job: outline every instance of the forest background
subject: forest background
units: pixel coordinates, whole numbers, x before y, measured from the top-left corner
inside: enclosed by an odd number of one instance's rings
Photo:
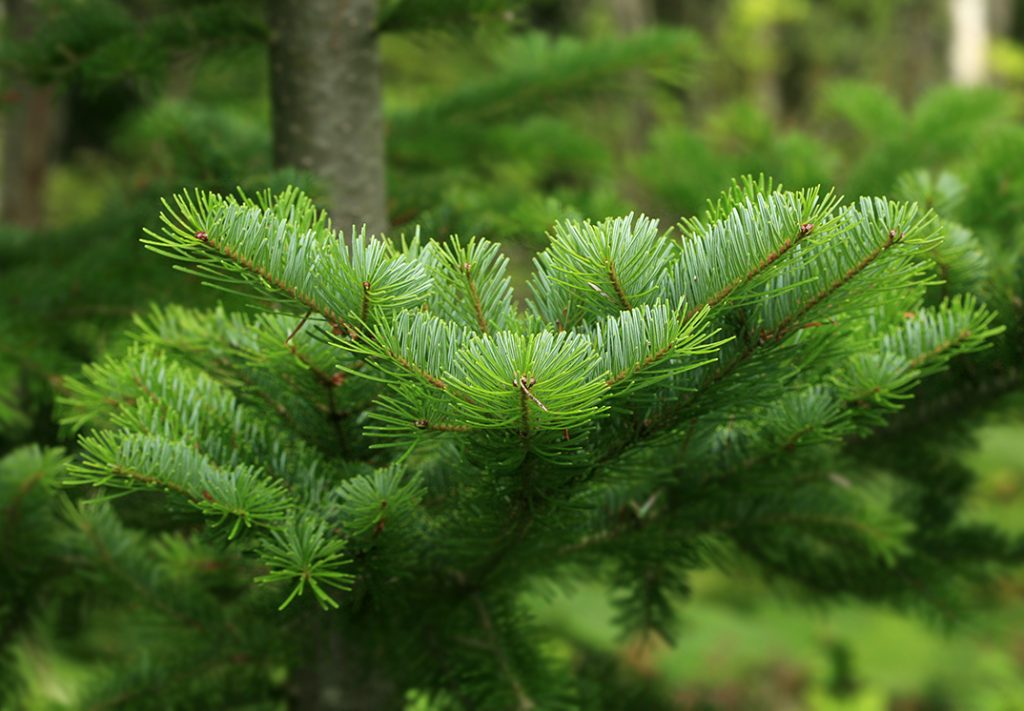
[[[89,360],[124,347],[121,331],[149,302],[209,304],[222,297],[177,274],[137,244],[144,227],[154,227],[160,198],[185,186],[225,190],[303,185],[342,223],[358,213],[392,234],[480,235],[505,244],[521,277],[552,223],[567,216],[595,218],[641,211],[672,225],[744,173],[771,175],[789,188],[833,184],[846,196],[905,193],[924,180],[952,204],[940,204],[973,229],[997,233],[1010,248],[1024,244],[1024,7],[1019,0],[546,0],[383,1],[374,10],[380,31],[380,111],[369,132],[334,145],[299,97],[331,94],[330,45],[311,48],[326,61],[303,66],[306,87],[283,83],[276,63],[294,61],[302,28],[288,27],[302,1],[5,0],[3,7],[0,230],[0,457],[29,443],[72,445],[52,415],[65,376]],[[750,579],[698,576],[674,646],[615,638],[606,591],[585,586],[536,601],[536,614],[565,637],[614,654],[623,669],[664,687],[683,707],[746,708],[755,700],[767,708],[1018,708],[1024,704],[1024,576],[1006,577],[975,614],[951,627],[854,605],[814,609]],[[984,417],[965,418],[952,457],[976,474],[966,515],[1024,533],[1024,402],[1017,383]],[[60,697],[84,670],[55,643],[36,647],[22,660],[41,705]],[[361,170],[372,151],[385,151],[386,168]]]

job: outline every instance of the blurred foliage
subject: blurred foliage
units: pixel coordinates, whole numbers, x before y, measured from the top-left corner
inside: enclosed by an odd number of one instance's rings
[[[113,0],[46,0],[38,5],[39,22],[31,37],[19,37],[17,42],[6,43],[0,61],[41,82],[77,82],[95,92],[125,83],[140,91],[158,92],[173,71],[182,69],[179,63],[201,53],[236,52],[241,47],[263,39],[265,30],[257,14],[251,13],[251,4],[240,0],[187,0],[171,4],[148,0],[124,3]]]

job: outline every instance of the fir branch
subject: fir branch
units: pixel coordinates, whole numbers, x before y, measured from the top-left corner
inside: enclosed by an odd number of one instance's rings
[[[292,286],[282,279],[275,276],[266,269],[259,266],[251,260],[214,240],[208,236],[200,240],[217,252],[238,265],[275,289],[285,294],[290,298],[308,309],[307,313],[315,312],[321,314],[332,327],[345,330],[352,334],[352,327],[339,315],[329,307],[318,304],[315,297],[310,295],[301,293],[296,287]]]
[[[483,310],[479,294],[472,276],[472,265],[467,262],[463,266],[463,270],[465,274],[470,294],[470,298],[473,306],[481,333],[488,334],[488,325]]]
[[[725,551],[823,592],[892,600],[911,593],[908,580],[930,582],[948,567],[926,558],[943,525],[919,537],[901,511],[941,497],[906,476],[879,497],[864,493],[852,471],[830,477],[848,442],[906,405],[918,383],[957,356],[983,349],[999,332],[992,311],[965,297],[928,307],[936,267],[933,223],[910,205],[868,198],[848,207],[814,189],[793,193],[753,180],[737,184],[673,240],[643,216],[558,224],[547,249],[537,256],[526,313],[518,311],[500,246],[478,239],[435,242],[340,239],[307,199],[295,191],[248,200],[198,193],[178,199],[148,243],[216,284],[279,302],[280,312],[248,317],[213,311],[158,310],[139,324],[141,343],[69,380],[65,422],[84,432],[67,482],[107,487],[110,497],[137,490],[162,491],[199,512],[183,523],[231,524],[217,556],[247,556],[257,584],[280,586],[282,608],[309,590],[324,609],[342,608],[344,629],[360,631],[368,656],[401,628],[414,649],[464,642],[443,627],[476,622],[483,634],[466,642],[493,655],[476,678],[457,660],[427,692],[466,680],[465,698],[547,708],[554,696],[539,678],[508,609],[499,606],[539,561],[614,570],[622,598],[620,621],[664,629],[671,620],[671,595],[685,592],[687,572]],[[348,602],[379,601],[397,615],[394,625],[359,627],[366,605]],[[970,540],[961,547],[987,561],[1011,554]]]
[[[568,222],[556,224],[550,246],[535,259],[535,274],[529,285],[533,297],[530,302],[531,309],[539,316],[550,323],[560,323],[562,328],[568,328],[576,324],[563,322],[570,312],[583,313],[573,307],[573,300],[590,313],[602,315],[627,311],[641,304],[652,304],[658,300],[658,286],[664,272],[670,267],[671,244],[659,234],[657,222],[648,218],[631,216],[609,219],[597,224]]]
[[[902,241],[906,235],[891,228],[886,239],[876,248],[851,267],[843,274],[802,304],[798,310],[790,314],[765,337],[769,340],[781,340],[791,332],[793,323],[801,320],[819,304],[831,296],[863,272],[888,250]]]
[[[267,298],[322,315],[335,331],[356,337],[370,314],[369,284],[373,286],[373,310],[385,313],[418,303],[431,287],[420,263],[405,258],[384,240],[368,237],[364,230],[349,241],[342,240],[331,230],[325,214],[317,210],[306,196],[293,189],[275,197],[265,194],[258,203],[244,197],[240,200],[211,193],[184,193],[175,197],[175,207],[164,201],[163,233],[148,231],[144,243],[151,249],[173,259],[194,263],[182,270],[203,277],[211,285],[234,292],[243,286]]]
[[[681,309],[671,309],[665,304],[659,303],[652,306],[646,305],[610,318],[596,328],[592,337],[595,350],[602,355],[600,366],[605,373],[605,384],[611,390],[625,384],[618,394],[632,393],[712,362],[708,357],[716,354],[725,341],[712,341],[713,332],[706,325],[707,308],[687,318],[682,317]]]
[[[608,260],[608,277],[610,282],[622,309],[627,311],[632,309],[629,299],[624,290],[621,282],[616,272],[614,261]]]
[[[182,497],[208,516],[215,517],[214,527],[233,519],[228,535],[229,540],[236,538],[242,527],[275,526],[287,510],[295,505],[282,485],[263,475],[259,470],[247,465],[221,468],[215,465],[205,456],[183,442],[175,442],[158,435],[114,433],[107,431],[98,431],[79,440],[85,454],[82,461],[69,467],[67,483],[73,485],[88,485],[132,489],[141,486],[169,491]]]
[[[837,200],[832,193],[822,196],[815,189],[792,193],[769,189],[762,193],[751,180],[723,193],[715,209],[709,211],[703,220],[695,218],[682,221],[679,226],[683,238],[675,248],[672,262],[661,279],[661,289],[672,303],[684,301],[697,311],[706,306],[720,309],[731,300],[739,304],[771,275],[780,273],[780,269],[799,249],[800,244],[810,240],[825,241],[842,228],[835,211]]]
[[[798,243],[813,232],[815,227],[813,223],[808,222],[798,226],[796,234],[792,239],[787,239],[777,248],[764,257],[744,275],[735,279],[724,286],[707,301],[703,306],[699,305],[692,307],[686,315],[686,320],[691,319],[703,309],[716,307],[738,289],[752,282],[777,261],[783,257]]]
[[[427,306],[431,312],[484,334],[509,327],[514,313],[513,294],[508,271],[508,260],[500,251],[499,244],[475,238],[463,242],[458,236],[454,236],[442,246],[431,242],[424,248],[420,260],[437,285],[428,298]]]
[[[349,590],[354,576],[340,569],[352,562],[344,556],[345,543],[342,539],[328,537],[325,523],[313,516],[300,514],[292,517],[279,528],[271,531],[269,537],[264,539],[260,555],[270,568],[269,572],[256,578],[259,583],[289,582],[293,584],[290,592],[278,608],[282,610],[290,605],[295,598],[302,595],[308,586],[323,609],[337,609],[340,605],[330,593],[331,589],[342,591]]]

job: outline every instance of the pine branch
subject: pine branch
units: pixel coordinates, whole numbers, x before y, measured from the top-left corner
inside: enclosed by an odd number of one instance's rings
[[[277,430],[254,409],[241,404],[229,390],[206,374],[177,364],[151,348],[135,347],[122,359],[110,358],[84,369],[84,380],[68,379],[67,386],[70,396],[61,400],[67,413],[63,421],[76,429],[99,424],[109,416],[111,423],[172,441],[186,442],[211,460],[232,466],[240,459],[258,460],[268,472],[292,485],[298,494],[310,503],[317,502],[317,477],[328,470],[324,459],[306,445],[290,443],[287,433]]]
[[[532,294],[531,307],[538,316],[551,323],[560,322],[562,328],[572,328],[575,324],[564,320],[573,309],[573,301],[578,302],[583,311],[595,314],[613,314],[643,304],[656,303],[659,280],[669,264],[671,244],[659,234],[657,222],[644,217],[630,215],[624,218],[609,219],[598,224],[565,222],[556,225],[551,244],[534,262],[536,273],[530,284]],[[552,283],[561,287],[557,291],[550,288]]]
[[[260,471],[248,465],[221,468],[186,443],[168,440],[158,435],[126,434],[98,431],[79,440],[84,453],[83,462],[69,466],[67,484],[103,486],[132,490],[139,487],[166,490],[184,498],[206,515],[215,518],[214,527],[233,520],[227,538],[234,539],[244,527],[276,525],[288,509],[295,506],[282,484],[262,475]]]
[[[646,305],[615,317],[610,317],[595,329],[593,337],[594,349],[601,355],[600,368],[606,375],[605,385],[620,395],[655,385],[663,380],[700,367],[714,361],[705,357],[716,355],[723,342],[713,342],[705,322],[709,309],[684,317],[679,309],[673,310],[661,303],[652,307]]]
[[[354,576],[340,570],[351,562],[344,555],[345,541],[328,537],[324,522],[302,514],[293,516],[279,528],[270,531],[270,536],[264,539],[260,555],[270,568],[269,573],[255,578],[258,583],[271,584],[281,582],[293,583],[293,588],[278,608],[282,610],[290,605],[295,598],[303,595],[307,586],[324,609],[337,609],[340,605],[330,593],[331,589],[342,591],[349,590]]]
[[[706,217],[706,222],[695,218],[683,221],[679,227],[683,236],[674,256],[672,265],[661,282],[671,301],[682,300],[691,305],[691,312],[695,313],[704,307],[720,307],[730,300],[742,304],[742,297],[761,284],[766,273],[777,273],[788,256],[798,252],[797,246],[813,234],[819,240],[827,239],[841,228],[834,213],[838,200],[831,194],[821,197],[816,189],[792,193],[773,190],[765,194],[754,189],[749,180],[744,189],[738,182]]]
[[[335,331],[357,337],[371,311],[387,313],[421,302],[431,285],[421,265],[400,255],[386,241],[367,237],[364,230],[347,244],[332,231],[326,217],[302,194],[292,189],[275,198],[265,195],[261,203],[199,192],[175,196],[175,207],[165,201],[162,233],[149,232],[144,243],[159,254],[194,265],[181,269],[208,280],[208,284],[231,291],[246,289],[268,299],[321,315]]]
[[[452,651],[442,680],[424,690],[457,685],[472,702],[547,707],[556,698],[554,677],[500,602],[524,583],[567,566],[619,571],[621,622],[670,631],[673,596],[686,593],[686,571],[743,554],[770,572],[822,593],[905,600],[913,581],[934,581],[945,567],[924,553],[938,533],[901,514],[904,497],[917,507],[920,485],[907,477],[879,494],[867,491],[847,467],[845,444],[904,407],[919,382],[959,355],[983,349],[998,333],[992,310],[965,296],[927,307],[936,278],[937,223],[911,205],[867,198],[847,207],[815,190],[787,192],[765,180],[738,182],[674,240],[643,216],[559,224],[535,263],[526,310],[518,310],[500,246],[481,239],[391,243],[358,235],[346,243],[302,194],[231,198],[199,193],[179,198],[165,214],[165,230],[146,241],[216,284],[275,302],[277,310],[254,318],[213,311],[159,310],[139,322],[139,344],[69,380],[65,422],[81,430],[81,457],[67,481],[106,487],[111,497],[138,490],[160,491],[216,524],[231,524],[219,550],[246,561],[283,609],[308,590],[324,609],[342,608],[339,620],[373,659],[400,628],[412,647]],[[361,617],[379,605],[396,615],[393,626],[364,626]],[[1009,554],[990,544],[971,544],[985,561]],[[463,640],[444,629],[475,627]]]
[[[499,245],[485,240],[471,239],[465,244],[456,236],[440,247],[433,242],[424,249],[421,260],[432,277],[436,288],[431,292],[428,304],[432,313],[444,315],[485,335],[494,329],[505,329],[511,325],[514,312],[512,288],[507,274],[508,260],[500,251]]]

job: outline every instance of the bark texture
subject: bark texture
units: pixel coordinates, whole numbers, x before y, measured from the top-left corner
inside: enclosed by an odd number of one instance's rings
[[[38,228],[43,222],[46,183],[56,122],[55,93],[52,86],[35,86],[19,76],[8,76],[2,97],[3,119],[3,171],[0,189],[0,221],[27,228]],[[35,0],[5,0],[4,7],[9,35],[14,38],[25,38],[34,31]]]
[[[347,230],[365,223],[371,232],[387,230],[384,130],[381,103],[381,76],[376,34],[378,0],[268,0],[275,165],[294,167],[311,173],[322,185],[327,208],[337,228]]]

